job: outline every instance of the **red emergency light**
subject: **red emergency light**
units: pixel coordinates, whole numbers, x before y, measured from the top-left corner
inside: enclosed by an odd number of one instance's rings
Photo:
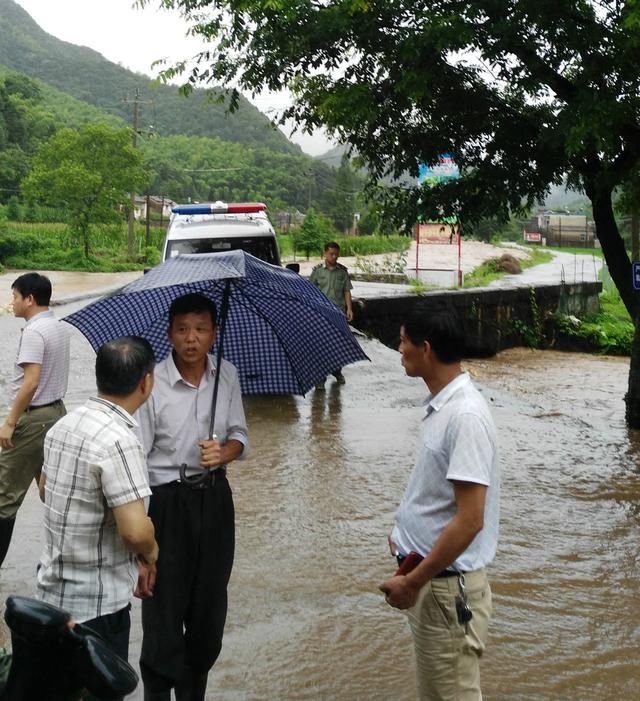
[[[249,203],[232,203],[216,202],[214,203],[203,203],[197,204],[179,205],[172,208],[172,212],[176,214],[188,215],[201,214],[253,214],[267,210],[266,204],[257,202]]]

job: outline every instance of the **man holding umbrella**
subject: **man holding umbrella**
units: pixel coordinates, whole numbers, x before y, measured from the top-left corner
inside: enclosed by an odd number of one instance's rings
[[[145,689],[144,701],[169,701],[172,687],[178,701],[204,701],[208,673],[220,653],[227,608],[227,587],[234,557],[234,506],[226,474],[226,465],[246,454],[248,439],[239,383],[235,366],[223,359],[219,369],[209,352],[215,340],[217,311],[214,302],[200,294],[192,293],[176,298],[170,305],[168,335],[173,351],[156,367],[154,388],[151,397],[138,416],[147,457],[152,496],[148,507],[160,549],[154,597],[144,601],[142,609],[143,639],[140,665]],[[210,425],[216,378],[218,385],[214,425]]]

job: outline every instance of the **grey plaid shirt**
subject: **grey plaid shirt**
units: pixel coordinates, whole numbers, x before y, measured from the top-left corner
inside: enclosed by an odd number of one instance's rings
[[[44,517],[45,543],[38,572],[38,591],[40,598],[69,612],[80,622],[119,611],[130,603],[137,579],[137,569],[134,558],[118,534],[112,508],[134,502],[151,494],[141,445],[133,430],[136,422],[125,410],[103,399],[92,398],[58,421],[46,435],[44,447],[45,501]]]

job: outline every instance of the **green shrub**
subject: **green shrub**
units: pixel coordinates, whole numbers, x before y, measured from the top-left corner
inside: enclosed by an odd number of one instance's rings
[[[596,348],[600,353],[615,355],[630,355],[634,336],[634,325],[623,303],[617,290],[603,292],[600,296],[600,313],[586,317],[584,320],[578,320],[573,317],[559,315],[555,317],[557,327],[565,334],[586,339],[592,347]]]
[[[5,231],[0,232],[0,261],[6,262],[10,258],[14,256],[27,256],[40,248],[40,240],[35,236],[27,234],[19,236],[9,233]]]
[[[390,254],[394,253],[403,254],[410,248],[411,238],[403,236],[333,236],[327,235],[326,240],[335,240],[340,246],[340,256],[364,256],[378,254]],[[292,256],[294,252],[293,247],[295,235],[277,235],[280,252],[283,257]],[[300,250],[295,251],[299,254],[303,252]]]
[[[164,229],[150,229],[151,245],[146,246],[146,232],[144,226],[136,226],[134,230],[134,262],[127,260],[127,226],[123,223],[95,226],[91,233],[91,255],[85,258],[81,242],[76,234],[68,225],[60,223],[27,223],[5,222],[0,229],[0,262],[8,267],[28,269],[65,270],[96,272],[119,272],[153,266],[159,262],[161,245],[164,238]]]

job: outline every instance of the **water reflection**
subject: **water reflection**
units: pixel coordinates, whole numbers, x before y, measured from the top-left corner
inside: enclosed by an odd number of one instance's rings
[[[393,569],[384,541],[411,468],[424,388],[403,375],[397,353],[373,341],[362,341],[372,362],[345,368],[346,385],[339,387],[330,377],[323,392],[313,390],[305,397],[249,397],[246,402],[252,453],[229,470],[237,508],[237,556],[231,583],[229,620],[222,655],[211,676],[209,696],[223,701],[274,700],[410,701],[415,696],[410,640],[403,617],[386,606],[375,585]],[[637,650],[640,639],[638,577],[640,437],[624,428],[624,398],[628,360],[518,349],[467,364],[493,409],[499,432],[503,473],[503,513],[500,549],[491,573],[495,596],[495,620],[482,670],[485,698],[514,701],[572,699],[606,701],[640,697]],[[31,492],[16,525],[16,536],[0,581],[0,594],[33,592],[35,563],[40,549],[40,504]],[[93,351],[74,333],[69,404],[78,404],[93,388]],[[0,384],[8,379],[21,323],[10,317],[0,319],[5,342],[0,349]],[[140,635],[135,606],[131,660],[137,659]]]

